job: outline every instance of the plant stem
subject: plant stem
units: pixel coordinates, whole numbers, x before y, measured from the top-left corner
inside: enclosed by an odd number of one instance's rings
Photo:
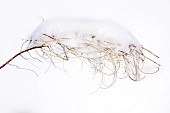
[[[1,64],[0,69],[4,68],[4,67],[17,57],[22,54],[31,50],[39,48],[46,47],[42,45],[43,46],[37,46],[30,48],[24,50],[19,52],[19,53],[16,54],[2,65]]]

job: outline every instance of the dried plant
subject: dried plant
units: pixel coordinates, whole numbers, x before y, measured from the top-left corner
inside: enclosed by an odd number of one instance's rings
[[[152,73],[146,73],[142,70],[145,59],[147,59],[157,65],[157,70],[154,72],[152,74],[157,72],[159,69],[160,64],[157,63],[143,54],[143,50],[147,51],[148,52],[158,58],[160,58],[147,49],[143,47],[142,48],[141,50],[137,48],[133,45],[129,45],[130,50],[129,54],[125,53],[119,54],[114,50],[120,45],[109,43],[111,42],[102,41],[98,40],[93,37],[90,39],[86,39],[82,37],[76,38],[55,39],[55,38],[50,36],[46,34],[43,34],[52,40],[47,42],[42,42],[45,44],[40,46],[36,46],[22,50],[11,58],[6,62],[2,65],[1,64],[0,69],[4,68],[6,65],[10,64],[11,61],[17,57],[20,56],[26,60],[35,60],[41,62],[45,61],[55,65],[55,61],[67,61],[71,58],[74,57],[82,59],[85,62],[92,68],[93,68],[95,73],[101,73],[103,77],[102,81],[101,88],[107,88],[111,86],[115,81],[117,77],[120,70],[123,71],[124,75],[134,81],[138,81],[142,79],[141,73],[147,74],[151,74]],[[69,43],[78,41],[78,45],[80,46],[70,46],[65,43],[65,41]],[[29,58],[22,56],[22,54],[27,52],[28,53],[30,57]],[[28,52],[33,51],[37,54],[37,56],[33,56]],[[106,85],[105,83],[109,78],[111,81],[110,83]]]
[[[159,57],[147,49],[141,46],[139,47],[134,44],[129,44],[127,48],[130,52],[121,51],[116,49],[122,46],[120,43],[114,43],[106,40],[102,40],[91,34],[87,36],[80,35],[76,34],[72,37],[66,38],[68,37],[59,37],[49,34],[43,33],[43,38],[26,40],[23,44],[21,48],[21,51],[15,55],[2,65],[1,64],[0,69],[4,68],[7,65],[13,60],[17,57],[20,56],[26,60],[30,62],[34,61],[43,62],[48,62],[51,64],[56,65],[56,62],[69,61],[69,59],[74,58],[78,58],[80,59],[87,64],[90,68],[94,69],[95,74],[96,73],[101,73],[102,75],[101,88],[107,88],[111,86],[116,81],[117,77],[120,78],[119,75],[121,73],[123,73],[124,77],[123,78],[129,77],[130,79],[134,81],[138,81],[142,80],[144,76],[143,77],[142,73],[147,74],[152,74],[158,72],[160,64],[159,64],[153,60],[148,57],[144,55],[143,51],[145,51],[153,55],[158,58],[160,58]],[[154,72],[150,73],[144,72],[143,68],[145,59],[146,59],[153,63],[157,65],[156,69]],[[24,54],[22,53],[29,53],[26,57],[22,55]],[[33,51],[37,54],[31,55],[33,54],[29,51]]]

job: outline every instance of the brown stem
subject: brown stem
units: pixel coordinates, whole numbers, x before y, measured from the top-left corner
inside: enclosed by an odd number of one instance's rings
[[[159,56],[158,56],[149,50],[143,47],[141,48],[147,51],[156,57],[159,58]]]
[[[159,66],[162,66],[148,57],[144,56],[145,58],[151,61]]]
[[[19,53],[16,54],[6,62],[2,65],[1,64],[0,69],[2,69],[4,67],[17,57],[22,54],[31,50],[39,48],[46,47],[42,45],[43,46],[37,46],[30,48],[27,49],[19,52]]]

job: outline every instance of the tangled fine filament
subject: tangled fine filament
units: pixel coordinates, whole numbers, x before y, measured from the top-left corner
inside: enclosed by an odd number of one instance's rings
[[[72,21],[66,20],[49,20],[43,22],[29,37],[23,45],[21,51],[15,55],[5,63],[0,66],[0,70],[1,69],[8,64],[14,59],[18,56],[22,56],[23,58],[30,61],[49,62],[55,65],[55,62],[69,61],[73,57],[79,58],[84,62],[86,62],[89,67],[93,69],[95,73],[101,73],[102,75],[101,88],[107,88],[111,86],[116,80],[118,76],[118,79],[121,72],[125,76],[122,78],[128,77],[134,81],[138,81],[143,79],[144,77],[141,73],[147,74],[151,74],[156,73],[159,69],[160,64],[157,63],[148,57],[144,55],[143,51],[146,51],[158,58],[159,57],[147,49],[140,45],[140,44],[137,40],[131,33],[115,23],[100,21],[74,20],[76,21],[70,20]],[[147,73],[143,71],[144,64],[146,59],[153,63],[157,65],[157,70],[152,73]],[[26,53],[27,52],[30,57],[26,57],[21,54]],[[28,52],[33,50],[36,54],[32,55]]]

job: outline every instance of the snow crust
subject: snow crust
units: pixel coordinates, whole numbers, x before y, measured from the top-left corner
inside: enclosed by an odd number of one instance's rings
[[[45,44],[49,45],[45,42],[48,42],[53,41],[50,38],[44,35],[45,34],[56,39],[75,38],[77,38],[84,37],[88,39],[94,38],[98,40],[105,41],[115,44],[120,45],[114,50],[118,51],[122,51],[128,53],[129,51],[129,46],[132,45],[136,46],[136,48],[141,49],[141,45],[139,42],[128,30],[112,21],[102,20],[79,19],[73,19],[57,18],[53,18],[45,21],[40,24],[28,38],[30,41],[28,48]],[[72,42],[70,43],[74,43],[76,42]]]

